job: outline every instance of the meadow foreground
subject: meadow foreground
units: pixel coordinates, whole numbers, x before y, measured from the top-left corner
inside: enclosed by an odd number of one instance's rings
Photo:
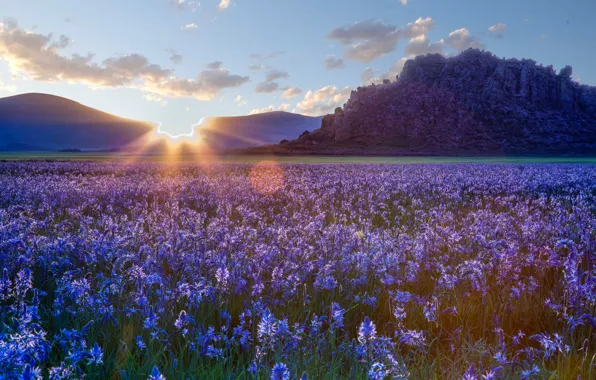
[[[395,165],[342,164],[328,165],[225,164],[208,166],[152,164],[0,162],[0,378],[107,378],[140,379],[235,378],[239,379],[432,378],[496,379],[509,378],[596,378],[596,165],[501,165],[479,164]]]

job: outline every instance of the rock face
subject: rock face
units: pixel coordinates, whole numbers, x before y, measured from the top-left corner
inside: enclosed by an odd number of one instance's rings
[[[585,154],[596,153],[596,87],[581,85],[571,79],[572,69],[568,65],[557,74],[551,66],[544,67],[531,60],[500,59],[488,52],[471,49],[449,59],[437,54],[418,57],[406,63],[401,75],[396,81],[362,87],[353,92],[344,107],[336,109],[335,113],[324,117],[321,128],[291,143],[298,146],[316,145],[318,149],[332,150],[338,146],[385,146],[390,153],[421,153],[444,154],[470,153],[571,154]]]

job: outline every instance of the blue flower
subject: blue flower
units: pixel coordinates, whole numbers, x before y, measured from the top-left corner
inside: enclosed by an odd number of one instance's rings
[[[160,371],[157,366],[154,366],[151,372],[148,377],[148,380],[166,380],[166,377],[162,375]]]
[[[272,370],[271,380],[289,380],[290,376],[289,370],[288,369],[286,365],[282,363],[276,363]]]
[[[99,345],[96,342],[93,347],[89,352],[88,364],[93,364],[98,365],[103,363],[103,352]]]
[[[358,333],[358,341],[362,344],[368,344],[376,339],[376,328],[375,324],[371,321],[369,317],[365,317],[364,321],[361,324]]]

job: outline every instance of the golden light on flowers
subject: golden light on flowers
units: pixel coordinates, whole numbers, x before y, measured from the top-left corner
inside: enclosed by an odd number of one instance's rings
[[[264,161],[252,166],[249,177],[252,187],[259,193],[266,195],[270,195],[274,194],[284,187],[285,179],[284,171],[277,163],[270,161]]]

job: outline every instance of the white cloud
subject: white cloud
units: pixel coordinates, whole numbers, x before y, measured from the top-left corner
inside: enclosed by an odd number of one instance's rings
[[[231,0],[221,0],[220,5],[219,3],[218,9],[221,10],[227,9],[230,5],[231,4]]]
[[[197,24],[193,23],[189,23],[181,27],[181,30],[186,31],[193,30],[191,29],[196,29],[198,28]]]
[[[401,4],[403,5],[407,5],[408,1],[409,0],[400,0]]]
[[[345,53],[345,57],[349,59],[365,62],[369,62],[385,55],[395,50],[399,41],[404,39],[413,38],[426,34],[433,28],[435,24],[432,18],[419,18],[414,23],[410,23],[405,27],[401,28],[378,21],[365,21],[334,29],[329,33],[328,38],[337,41],[346,47]]]
[[[334,55],[328,55],[324,61],[324,65],[327,70],[331,70],[344,68],[345,67],[344,60]]]
[[[489,29],[493,37],[498,38],[504,38],[504,33],[507,28],[507,25],[503,23],[497,23],[497,24],[490,26]]]
[[[197,7],[200,6],[200,0],[170,0],[170,3],[174,5],[178,8],[182,10],[184,9],[188,9],[192,11],[192,12],[196,11]]]
[[[77,54],[67,56],[60,51],[69,46],[70,40],[63,35],[56,42],[51,35],[45,35],[23,29],[14,21],[8,20],[0,23],[0,59],[6,61],[13,76],[20,75],[28,79],[47,82],[63,82],[83,84],[93,88],[112,88],[121,87],[134,88],[165,97],[189,97],[208,101],[218,95],[220,91],[226,88],[237,87],[249,81],[249,77],[230,74],[229,70],[221,68],[204,70],[193,79],[179,78],[172,75],[172,71],[152,63],[141,54],[131,54],[107,58],[100,64],[94,61],[94,55],[89,53],[85,56]]]
[[[290,106],[290,104],[285,104],[285,103],[278,106],[270,105],[267,107],[259,109],[253,109],[250,113],[250,115],[265,113],[279,111],[287,112]]]
[[[319,116],[333,112],[336,107],[341,107],[349,99],[352,89],[348,86],[342,89],[339,89],[334,86],[327,86],[315,91],[310,90],[306,93],[304,99],[296,105],[298,111],[303,114],[313,116]]]
[[[415,56],[429,54],[436,54],[434,53],[442,54],[445,47],[445,43],[443,40],[433,43],[431,43],[426,35],[421,35],[411,39],[404,49],[405,56]]]
[[[476,38],[470,35],[469,31],[465,28],[461,28],[450,33],[448,37],[444,41],[446,44],[448,46],[459,52],[472,48],[480,49],[484,48],[484,45],[478,42]]]
[[[502,23],[498,23],[489,27],[489,31],[494,32],[502,32],[506,30],[507,26],[506,24]]]
[[[247,101],[240,95],[239,95],[235,98],[234,102],[238,104],[238,106],[243,106],[247,104]]]
[[[295,97],[301,94],[303,89],[295,87],[290,87],[283,90],[285,91],[281,94],[281,98],[284,99],[290,99]]]

